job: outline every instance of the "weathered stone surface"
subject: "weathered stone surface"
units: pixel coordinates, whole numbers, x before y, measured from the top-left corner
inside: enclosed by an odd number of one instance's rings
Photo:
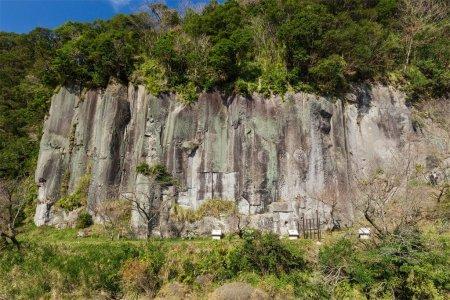
[[[72,121],[75,111],[75,106],[79,99],[75,93],[65,88],[61,88],[59,92],[53,96],[50,109],[49,116],[45,121],[44,127],[45,129],[40,144],[40,152],[35,176],[39,189],[38,202],[35,217],[35,222],[38,226],[46,224],[51,220],[51,206],[60,196],[61,185],[64,174],[70,159],[69,149],[70,143],[70,137],[72,129]]]
[[[191,223],[186,223],[182,229],[179,235],[184,237],[203,236],[210,236],[212,230],[220,230],[224,233],[231,234],[238,233],[239,229],[240,222],[244,222],[236,216],[224,216],[220,218],[213,217],[207,216],[198,221]]]
[[[52,211],[52,217],[48,224],[47,225],[53,226],[60,229],[65,228],[72,228],[76,226],[77,219],[80,213],[82,212],[83,208],[79,208],[72,211],[68,212],[67,212],[62,209],[57,209]]]
[[[36,176],[39,186],[39,202],[36,212],[35,221],[37,225],[50,224],[53,217],[52,205],[59,198],[63,179],[69,177],[69,193],[75,189],[81,176],[87,173],[91,174],[88,202],[90,209],[98,202],[124,194],[145,194],[149,187],[148,179],[136,172],[136,166],[143,162],[150,164],[163,163],[180,184],[169,200],[160,201],[166,205],[177,203],[183,207],[197,209],[206,199],[221,198],[236,202],[248,225],[284,234],[299,225],[301,217],[313,218],[318,210],[322,221],[329,217],[330,207],[315,199],[327,186],[336,185],[343,193],[355,175],[367,173],[374,166],[386,163],[412,130],[409,110],[405,105],[405,96],[392,88],[378,85],[361,87],[342,99],[329,99],[305,93],[287,94],[283,100],[279,97],[263,98],[256,95],[252,98],[236,97],[225,97],[218,93],[203,94],[195,105],[186,106],[176,101],[174,94],[154,98],[141,86],[110,85],[106,90],[91,90],[81,97],[64,87],[53,98],[49,116],[45,123]],[[235,230],[235,221],[214,219],[195,225],[194,232],[209,234],[211,225],[230,232]],[[159,219],[161,225],[154,232],[164,236],[170,235],[169,207]],[[342,199],[346,220],[351,220],[352,211],[351,204]],[[135,228],[142,228],[143,219],[134,212],[132,219]]]
[[[82,98],[77,91],[61,88],[58,94],[53,97],[48,119],[44,125],[44,132],[41,142],[39,159],[36,172],[36,180],[39,186],[39,197],[35,220],[36,225],[43,225],[51,222],[53,210],[49,209],[61,196],[61,187],[65,178],[69,178],[68,187],[68,193],[74,191],[80,178],[87,173],[91,173],[91,181],[88,196],[89,208],[99,200],[108,198],[108,193],[113,186],[120,184],[125,144],[123,140],[125,128],[130,119],[129,104],[125,87],[121,86],[110,85],[105,91],[88,91]]]

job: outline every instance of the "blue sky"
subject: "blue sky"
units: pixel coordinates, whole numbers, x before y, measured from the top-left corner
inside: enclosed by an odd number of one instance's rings
[[[0,0],[0,31],[4,31],[22,33],[28,32],[36,27],[54,28],[70,20],[75,21],[91,21],[97,19],[106,19],[118,13],[129,13],[137,11],[145,0]],[[187,4],[194,5],[200,5],[207,0],[165,0],[167,5],[174,8],[181,8]]]

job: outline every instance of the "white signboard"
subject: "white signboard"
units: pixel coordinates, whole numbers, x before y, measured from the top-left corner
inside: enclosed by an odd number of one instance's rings
[[[299,235],[299,234],[298,230],[294,229],[290,230],[288,230],[289,239],[293,240],[294,239],[298,239]]]
[[[358,235],[360,239],[370,239],[371,229],[369,228],[360,228],[358,231]]]
[[[212,238],[213,239],[220,240],[222,236],[222,231],[220,230],[212,230],[211,234]]]

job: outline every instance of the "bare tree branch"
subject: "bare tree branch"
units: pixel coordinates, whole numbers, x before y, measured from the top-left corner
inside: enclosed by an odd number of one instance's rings
[[[139,191],[127,192],[122,194],[123,199],[131,203],[131,209],[137,213],[145,224],[146,226],[146,237],[149,238],[150,237],[157,222],[160,216],[161,211],[163,207],[161,204],[162,200],[162,187],[155,179],[150,176],[148,179],[149,181],[147,188],[143,191]]]
[[[416,43],[418,42],[416,37],[421,33],[431,28],[433,23],[437,22],[443,19],[447,16],[449,8],[447,3],[445,1],[431,0],[401,0],[400,3],[401,18],[400,19],[404,34],[405,40],[407,47],[405,57],[405,68],[409,65],[410,59]],[[425,39],[423,43],[427,42]]]
[[[4,179],[0,181],[0,236],[4,242],[9,240],[18,250],[20,248],[20,244],[17,239],[17,231],[16,227],[18,223],[19,216],[23,213],[23,210],[26,204],[26,198],[18,193],[19,185],[19,180],[15,179],[8,180]]]
[[[404,147],[392,156],[391,164],[384,165],[376,168],[373,166],[374,170],[364,178],[354,178],[356,184],[353,189],[352,202],[358,215],[356,220],[363,226],[370,225],[374,230],[376,237],[383,238],[389,236],[408,228],[412,228],[426,216],[427,208],[430,208],[434,201],[431,201],[432,191],[427,185],[423,175],[424,170],[420,166],[419,152],[416,147],[415,141],[407,141]]]

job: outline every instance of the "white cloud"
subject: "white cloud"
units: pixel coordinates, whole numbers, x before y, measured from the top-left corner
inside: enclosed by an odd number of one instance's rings
[[[127,5],[130,3],[130,0],[108,0],[114,9],[116,11],[117,11],[122,7],[126,6]]]

